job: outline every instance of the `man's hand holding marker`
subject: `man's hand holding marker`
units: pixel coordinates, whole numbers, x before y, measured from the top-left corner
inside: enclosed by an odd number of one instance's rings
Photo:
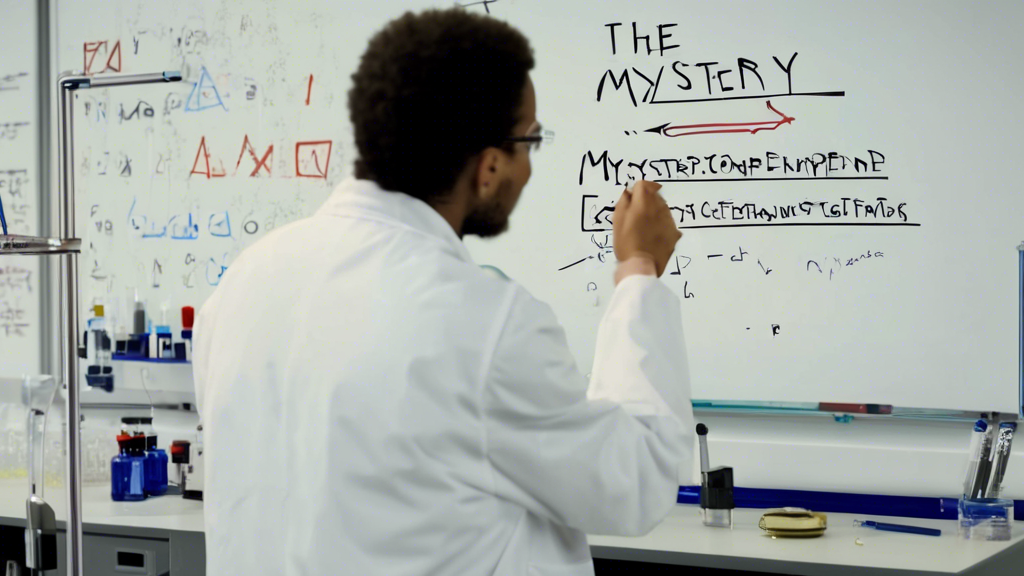
[[[662,188],[661,184],[640,180],[630,189],[625,189],[616,206],[613,216],[613,224],[615,253],[619,263],[615,276],[616,285],[625,277],[635,274],[641,274],[661,276],[667,265],[682,234],[677,228],[668,205],[658,192]]]

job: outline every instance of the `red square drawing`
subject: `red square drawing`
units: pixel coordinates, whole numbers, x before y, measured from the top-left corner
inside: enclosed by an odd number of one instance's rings
[[[332,140],[324,141],[311,141],[297,142],[295,148],[295,168],[297,177],[318,178],[327,179],[328,170],[332,145]]]

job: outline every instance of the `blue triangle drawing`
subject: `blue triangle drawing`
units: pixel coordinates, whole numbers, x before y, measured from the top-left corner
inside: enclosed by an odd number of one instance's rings
[[[205,67],[201,67],[201,76],[199,81],[195,83],[193,89],[186,102],[185,112],[196,112],[220,106],[226,111],[228,111],[209,73]]]

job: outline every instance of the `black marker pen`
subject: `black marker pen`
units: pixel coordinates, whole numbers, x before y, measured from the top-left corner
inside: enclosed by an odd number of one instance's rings
[[[700,448],[702,486],[701,487],[700,502],[702,521],[705,526],[732,528],[734,503],[733,494],[733,469],[729,467],[710,468],[706,437],[708,430],[707,426],[701,423],[696,426]]]

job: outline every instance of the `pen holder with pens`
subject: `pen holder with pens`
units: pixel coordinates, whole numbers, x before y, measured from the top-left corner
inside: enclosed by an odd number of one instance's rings
[[[1014,506],[1013,500],[998,498],[980,498],[976,499],[960,498],[958,505],[958,536],[964,540],[975,540],[1006,541],[1011,539],[1011,522]]]
[[[1017,423],[1003,422],[997,426],[982,419],[976,422],[969,450],[968,466],[964,484],[964,492],[958,502],[958,536],[965,540],[986,540],[1005,541],[1011,539],[1011,522],[1014,506],[1013,500],[1001,498],[1004,478]]]

